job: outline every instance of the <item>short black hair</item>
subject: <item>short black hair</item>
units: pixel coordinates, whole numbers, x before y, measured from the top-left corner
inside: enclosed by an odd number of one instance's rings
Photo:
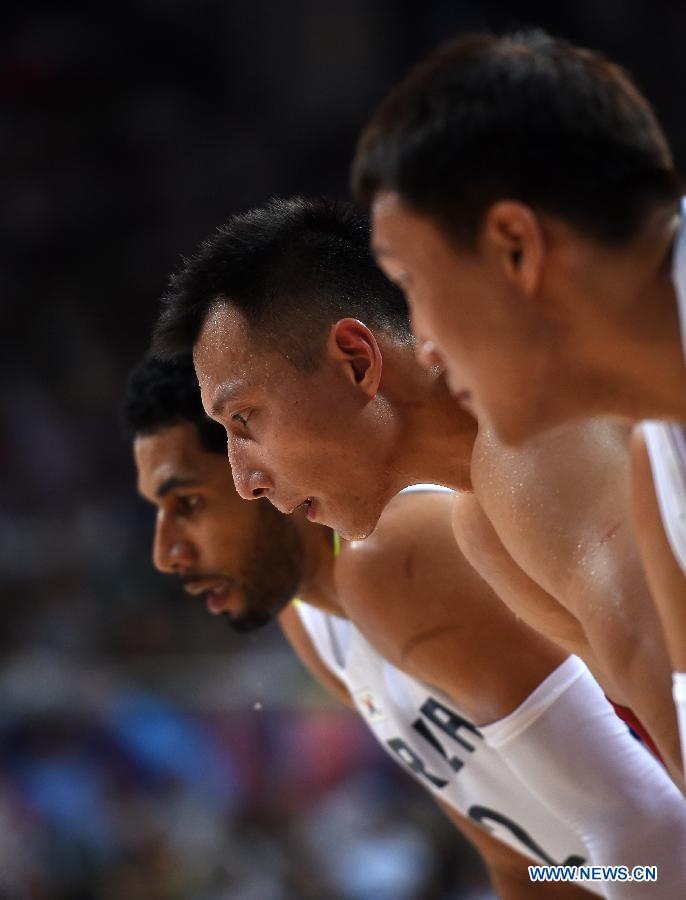
[[[124,409],[125,423],[133,436],[150,434],[183,422],[191,423],[196,427],[199,444],[205,451],[226,454],[227,450],[226,434],[224,428],[206,416],[201,401],[199,386],[190,354],[184,354],[168,359],[163,359],[148,353],[131,372],[128,379]]]
[[[536,29],[498,36],[481,33],[459,37],[434,51],[399,83],[382,102],[360,138],[352,171],[353,192],[360,203],[369,205],[378,191],[393,190],[410,208],[433,217],[460,245],[473,246],[486,210],[500,199],[515,199],[561,218],[603,244],[620,244],[636,234],[647,212],[658,205],[677,201],[683,185],[673,165],[668,143],[647,100],[620,67],[597,52],[583,49]]]
[[[212,306],[221,301],[239,310],[251,336],[259,333],[260,340],[278,349],[299,368],[312,370],[317,366],[327,329],[340,318],[350,316],[364,320],[369,327],[387,330],[409,342],[411,338],[408,311],[402,292],[383,275],[370,253],[370,227],[367,215],[348,202],[297,197],[271,200],[266,206],[233,216],[206,241],[171,280],[154,333],[153,344],[156,353],[165,356],[192,349]]]

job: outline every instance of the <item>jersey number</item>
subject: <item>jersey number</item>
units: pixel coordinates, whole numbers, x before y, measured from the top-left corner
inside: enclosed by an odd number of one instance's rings
[[[479,730],[470,722],[430,697],[421,707],[420,712],[467,752],[474,752],[475,747],[465,735],[482,740]],[[476,805],[469,808],[468,816],[491,833],[495,830],[488,822],[503,826],[521,843],[543,862],[550,865],[558,864],[522,827],[504,815],[486,807]],[[423,779],[439,790],[447,786],[448,781],[430,772],[421,758],[402,738],[397,737],[387,741],[388,745],[402,761],[419,779]],[[465,763],[458,758],[449,755],[423,719],[417,719],[412,726],[448,763],[455,772],[459,771]],[[578,866],[585,861],[582,856],[573,855],[562,861],[562,865]]]

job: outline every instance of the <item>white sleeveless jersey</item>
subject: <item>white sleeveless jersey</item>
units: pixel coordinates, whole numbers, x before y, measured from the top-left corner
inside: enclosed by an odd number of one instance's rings
[[[643,431],[650,460],[656,494],[665,531],[674,555],[686,576],[686,430],[680,426],[666,422],[651,421],[642,423]]]
[[[657,497],[666,534],[675,557],[686,575],[686,431],[681,425],[659,421],[649,421],[642,424],[650,460]],[[674,284],[681,326],[684,355],[686,360],[686,197],[682,201],[682,225],[675,242],[672,266],[672,279]]]
[[[643,431],[650,460],[656,495],[666,535],[675,558],[686,576],[686,428],[678,424],[660,421],[649,421],[642,424]],[[672,279],[674,284],[682,336],[682,343],[686,360],[686,198],[682,198],[682,224],[675,242],[672,266]],[[678,672],[673,675],[673,692],[681,741],[682,761],[686,772],[686,673]]]
[[[295,607],[318,654],[325,665],[346,687],[360,714],[382,747],[427,789],[463,816],[485,827],[490,834],[536,863],[575,865],[589,860],[589,853],[579,835],[561,821],[525,788],[496,752],[487,745],[478,728],[440,691],[403,672],[384,659],[366,640],[352,622],[300,602]],[[593,891],[593,884],[584,884]]]
[[[296,606],[300,618],[322,662],[346,687],[360,714],[382,747],[427,789],[463,816],[481,825],[495,838],[537,863],[576,865],[589,860],[589,853],[578,833],[561,821],[524,786],[495,751],[487,745],[478,728],[440,691],[398,669],[380,655],[350,621],[300,602]],[[418,483],[400,493],[425,491],[453,493],[448,488]],[[588,890],[602,896],[600,886],[584,882]]]

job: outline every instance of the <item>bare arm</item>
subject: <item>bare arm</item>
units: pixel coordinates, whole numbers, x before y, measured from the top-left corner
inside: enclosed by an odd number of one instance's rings
[[[462,552],[475,569],[507,606],[538,632],[543,634],[563,648],[582,657],[592,668],[587,638],[579,620],[530,577],[511,557],[474,494],[463,494],[456,497],[452,512],[452,524],[454,536]]]
[[[663,633],[645,576],[633,532],[626,430],[597,422],[560,429],[518,449],[501,448],[489,435],[480,440],[479,453],[474,466],[475,493],[504,550],[511,559],[547,597],[540,605],[547,610],[551,599],[578,622],[586,645],[585,651],[576,651],[586,660],[613,701],[631,707],[651,735],[675,778],[680,779],[679,741],[671,695],[671,675]],[[518,590],[507,596],[507,579],[495,589],[512,604],[523,602]],[[536,605],[530,590],[528,607],[521,606],[523,616]],[[555,640],[561,639],[543,621],[541,628]]]

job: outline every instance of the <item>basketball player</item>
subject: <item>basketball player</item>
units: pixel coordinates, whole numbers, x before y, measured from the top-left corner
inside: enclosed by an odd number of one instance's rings
[[[440,376],[417,365],[403,295],[384,278],[369,255],[367,221],[349,205],[299,199],[279,202],[233,219],[206,242],[174,280],[157,332],[158,346],[171,352],[194,347],[205,409],[227,428],[229,456],[238,493],[247,500],[265,496],[284,513],[303,508],[309,518],[334,527],[347,539],[370,535],[386,505],[404,486],[421,482],[440,483],[461,491],[471,490],[470,470],[473,454],[480,488],[489,505],[486,516],[474,497],[465,497],[455,510],[467,553],[504,602],[534,628],[584,660],[617,708],[650,743],[651,737],[676,780],[680,778],[679,742],[670,688],[671,673],[660,625],[644,580],[629,524],[625,429],[600,423],[568,426],[556,441],[506,459],[486,436],[477,444],[476,420],[453,401]]]
[[[225,436],[221,428],[204,417],[190,357],[165,363],[148,357],[131,376],[127,406],[141,493],[157,507],[153,557],[156,567],[180,578],[186,590],[240,631],[255,628],[280,612],[282,628],[303,660],[334,694],[356,708],[384,748],[419,780],[484,856],[499,896],[510,898],[582,896],[580,886],[529,883],[527,861],[577,861],[592,852],[595,860],[658,864],[658,883],[647,886],[606,885],[610,896],[671,898],[686,875],[679,848],[686,835],[686,805],[664,773],[613,714],[582,663],[562,653],[510,614],[460,556],[450,533],[450,494],[428,485],[393,499],[369,541],[338,544],[330,530],[308,521],[302,511],[287,519],[266,503],[244,504],[236,494],[225,458]],[[558,798],[573,829],[525,788],[499,755],[498,744],[515,743],[528,758],[532,779],[550,778],[545,763],[549,744],[572,742],[577,758],[572,792],[561,785]],[[296,592],[302,603],[288,605]]]
[[[383,102],[360,141],[353,173],[358,196],[372,205],[376,254],[387,275],[401,284],[414,311],[415,327],[425,338],[423,356],[428,363],[440,357],[447,368],[452,390],[492,423],[501,438],[516,443],[556,422],[600,414],[629,420],[658,419],[634,435],[636,525],[650,583],[659,608],[676,672],[674,690],[682,722],[684,761],[686,767],[686,673],[686,630],[686,442],[677,422],[686,423],[686,368],[682,340],[686,333],[686,245],[681,208],[682,182],[675,170],[666,139],[648,103],[623,71],[600,55],[536,31],[497,38],[485,35],[460,38],[431,54]]]

